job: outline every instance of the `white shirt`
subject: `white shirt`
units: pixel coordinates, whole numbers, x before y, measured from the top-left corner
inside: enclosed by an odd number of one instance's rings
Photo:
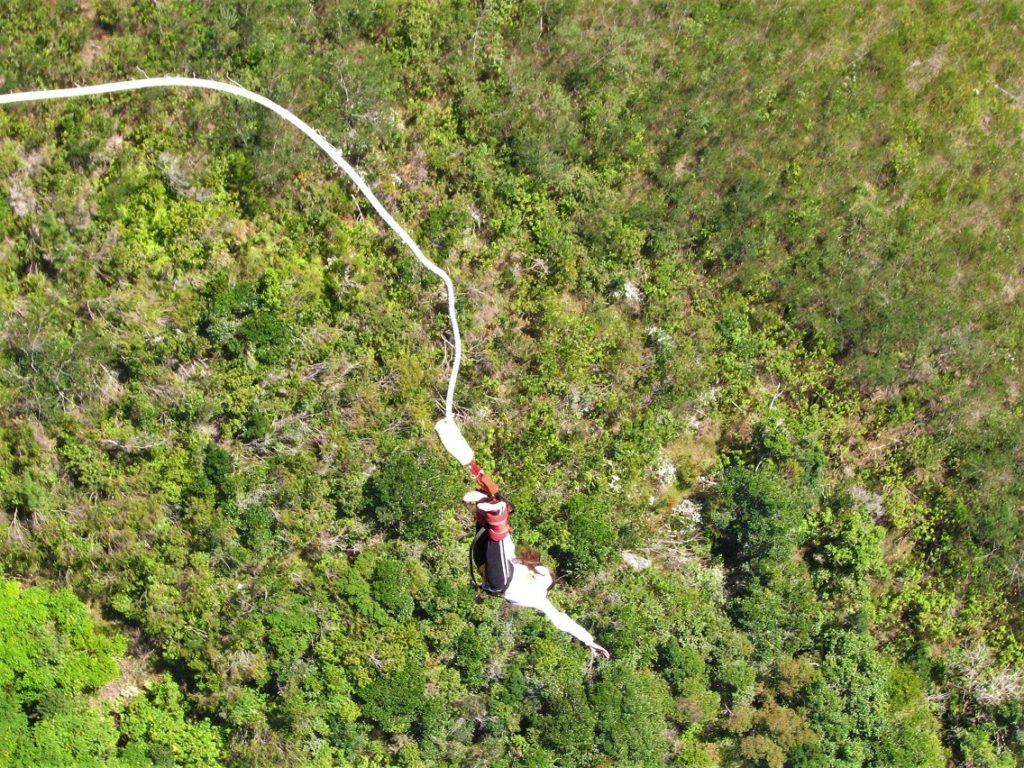
[[[513,574],[508,586],[502,596],[509,604],[540,610],[560,630],[566,632],[589,646],[594,642],[594,636],[565,613],[556,609],[546,594],[553,581],[550,571],[546,567],[538,565],[535,572],[525,565],[513,562]]]

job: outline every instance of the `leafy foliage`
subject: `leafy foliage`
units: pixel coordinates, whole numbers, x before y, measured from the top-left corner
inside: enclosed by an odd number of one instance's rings
[[[511,494],[516,541],[538,547],[559,576],[554,599],[613,651],[612,663],[596,662],[539,616],[475,599],[465,575],[472,514],[456,507],[467,482],[432,437],[450,355],[441,293],[306,141],[257,107],[210,94],[154,92],[0,110],[0,568],[4,571],[0,692],[0,758],[16,765],[685,765],[850,766],[1011,765],[1024,754],[1021,631],[1022,297],[1020,10],[1013,4],[610,2],[143,2],[11,2],[0,25],[0,88],[15,90],[178,71],[236,80],[292,108],[338,145],[425,248],[454,274],[466,349],[457,409],[479,458]]]
[[[209,722],[195,723],[186,720],[183,699],[176,684],[169,677],[147,688],[146,692],[99,704],[87,696],[120,674],[116,656],[124,653],[126,646],[123,637],[105,635],[81,602],[67,590],[52,591],[39,587],[23,589],[15,582],[7,580],[0,582],[0,723],[0,756],[5,766],[126,766],[160,765],[187,768],[216,764],[222,756],[222,736]]]

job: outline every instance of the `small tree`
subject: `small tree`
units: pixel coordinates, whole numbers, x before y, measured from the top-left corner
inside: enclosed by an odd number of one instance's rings
[[[606,496],[595,494],[577,494],[569,499],[564,509],[568,520],[569,539],[565,549],[567,570],[575,577],[582,578],[593,573],[606,564],[614,552],[617,539],[616,531],[611,521],[612,510],[610,501]]]
[[[614,760],[616,765],[651,766],[663,764],[667,746],[663,735],[672,706],[671,696],[664,680],[650,672],[634,670],[619,663],[613,663],[606,667],[600,680],[591,692],[591,700],[597,719],[598,744],[602,751]]]
[[[440,534],[442,517],[461,493],[463,484],[459,482],[451,461],[433,451],[425,450],[420,446],[405,444],[388,454],[376,472],[368,481],[365,494],[367,500],[366,513],[384,530],[404,539],[419,541],[432,541]]]

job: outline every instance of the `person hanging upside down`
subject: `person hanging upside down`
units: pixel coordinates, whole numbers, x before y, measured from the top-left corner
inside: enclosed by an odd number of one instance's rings
[[[471,568],[483,576],[482,588],[489,593],[500,596],[512,605],[537,609],[546,615],[557,628],[571,635],[589,647],[594,654],[599,653],[607,658],[611,655],[607,650],[595,642],[591,633],[553,605],[547,595],[553,581],[550,571],[540,563],[539,554],[524,546],[518,554],[510,533],[508,521],[510,507],[507,501],[498,496],[489,496],[479,491],[471,491],[464,496],[464,501],[476,505],[476,532],[471,551]]]

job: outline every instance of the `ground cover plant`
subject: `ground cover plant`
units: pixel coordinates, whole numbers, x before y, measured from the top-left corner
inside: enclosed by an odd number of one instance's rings
[[[472,514],[457,501],[468,484],[433,436],[449,361],[442,293],[304,138],[260,108],[211,93],[153,92],[0,110],[0,738],[0,764],[175,766],[1018,766],[1024,758],[1021,358],[1024,353],[1024,68],[1020,56],[1020,3],[470,2],[11,0],[0,18],[0,91],[166,74],[232,79],[293,109],[339,147],[455,281],[468,352],[456,406],[468,437],[513,498],[516,539],[539,548],[558,577],[556,598],[613,652],[599,663],[536,615],[475,596],[464,571]]]

